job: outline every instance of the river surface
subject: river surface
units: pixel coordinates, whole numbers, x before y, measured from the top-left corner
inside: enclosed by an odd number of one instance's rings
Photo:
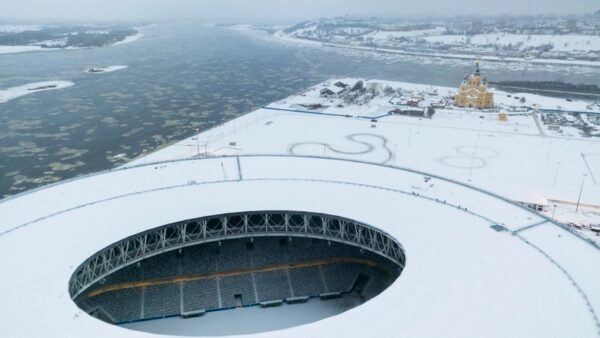
[[[189,23],[159,25],[144,29],[142,38],[132,43],[101,48],[22,53],[0,55],[0,89],[41,81],[66,80],[74,82],[74,86],[64,89],[36,93],[0,104],[0,197],[11,195],[42,185],[83,174],[115,167],[137,156],[193,134],[287,96],[332,77],[364,77],[458,87],[464,75],[473,70],[472,62],[376,54],[297,45],[279,42],[259,32],[250,33]],[[498,63],[481,65],[490,80],[553,80],[577,83],[600,84],[599,69],[579,67],[566,67]],[[87,74],[85,68],[127,64],[126,69],[104,74]]]

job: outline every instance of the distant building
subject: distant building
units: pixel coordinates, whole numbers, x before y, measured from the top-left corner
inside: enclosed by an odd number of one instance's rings
[[[323,97],[333,97],[340,94],[346,90],[347,84],[346,87],[338,85],[338,83],[341,84],[341,82],[337,83],[326,87],[320,90],[320,95]]]
[[[435,100],[437,101],[432,101],[429,105],[435,109],[440,108],[442,109],[446,107],[447,103],[447,101],[445,100]]]
[[[410,106],[400,106],[389,112],[388,114],[393,115],[398,115],[414,117],[420,117],[431,118],[435,114],[435,110],[433,107],[423,108],[416,107]]]
[[[335,83],[334,86],[345,89],[345,87],[346,89],[349,85],[340,81],[339,81]]]
[[[417,117],[426,117],[426,110],[422,108],[418,108],[414,107],[405,106],[403,107],[398,107],[388,113],[394,115],[399,115]]]
[[[334,91],[328,88],[323,88],[325,89],[321,89],[320,94],[323,97],[330,97],[336,94]]]
[[[411,98],[407,100],[407,105],[414,107],[418,107],[420,102],[424,101],[423,100],[422,98],[418,97],[411,97]]]
[[[454,98],[454,104],[459,107],[480,108],[492,108],[494,105],[493,93],[487,91],[487,79],[481,74],[478,61],[476,64],[476,68],[473,74],[465,76],[465,78],[459,89],[458,93]]]

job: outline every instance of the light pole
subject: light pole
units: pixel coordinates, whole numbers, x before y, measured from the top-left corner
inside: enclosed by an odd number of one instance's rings
[[[548,152],[546,160],[546,163],[550,162],[549,161],[552,149],[553,142],[554,141],[550,140],[550,143]]]
[[[560,162],[557,162],[557,166],[554,178],[554,181],[553,185],[556,186],[557,178],[559,171],[560,166]]]
[[[578,210],[580,203],[581,198],[584,185],[587,174],[583,174],[583,177],[580,189],[577,203],[576,208],[576,212],[577,214]]]
[[[198,157],[200,152],[199,148],[200,150],[199,137],[199,128],[195,128],[196,133],[197,149],[197,155]]]

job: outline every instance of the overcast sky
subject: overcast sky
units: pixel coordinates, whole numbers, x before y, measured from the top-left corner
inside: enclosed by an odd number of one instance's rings
[[[107,21],[193,19],[199,19],[205,21],[248,21],[291,22],[314,18],[344,15],[411,16],[451,16],[462,13],[472,15],[495,14],[580,14],[592,12],[600,9],[600,0],[410,0],[265,0],[87,0],[0,0],[0,18],[13,21],[26,20],[103,20]]]

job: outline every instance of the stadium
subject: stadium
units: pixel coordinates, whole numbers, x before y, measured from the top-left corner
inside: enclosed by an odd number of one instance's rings
[[[96,317],[111,323],[121,323],[175,316],[190,317],[203,315],[206,311],[218,311],[258,305],[262,307],[279,306],[284,301],[289,304],[306,302],[311,298],[330,299],[344,297],[347,293],[359,297],[349,304],[365,301],[377,295],[397,277],[405,261],[399,244],[385,234],[370,227],[337,217],[298,212],[249,212],[214,216],[176,223],[140,234],[107,248],[84,263],[75,274],[71,283],[72,295],[80,307]],[[120,264],[124,266],[138,262],[109,275],[108,271],[120,269],[118,256],[126,253]],[[174,252],[164,252],[170,249],[179,248]],[[104,262],[116,261],[116,266]],[[215,242],[210,245],[193,244]],[[89,266],[103,266],[100,270]]]
[[[3,337],[134,337],[181,336],[326,337],[599,337],[600,274],[595,263],[600,261],[598,245],[573,229],[503,193],[502,189],[536,192],[534,183],[504,180],[486,172],[479,176],[469,173],[502,167],[499,161],[518,163],[502,142],[518,142],[524,149],[538,138],[515,135],[478,144],[474,153],[484,158],[481,165],[444,152],[456,148],[470,155],[473,150],[465,136],[424,152],[429,127],[424,123],[410,141],[414,152],[397,155],[392,146],[406,138],[405,125],[394,123],[375,122],[344,117],[307,115],[262,109],[115,169],[60,182],[0,201],[0,276],[0,331]],[[440,168],[406,164],[426,153],[456,165],[441,175]],[[571,189],[572,181],[565,179],[547,189]],[[490,176],[503,183],[497,189],[488,185]],[[469,174],[468,179],[454,177],[459,172]],[[310,135],[300,132],[319,125]],[[462,124],[460,135],[471,135]],[[560,152],[560,156],[573,156],[571,152]],[[208,142],[206,154],[199,151]],[[564,146],[557,138],[555,147]]]

